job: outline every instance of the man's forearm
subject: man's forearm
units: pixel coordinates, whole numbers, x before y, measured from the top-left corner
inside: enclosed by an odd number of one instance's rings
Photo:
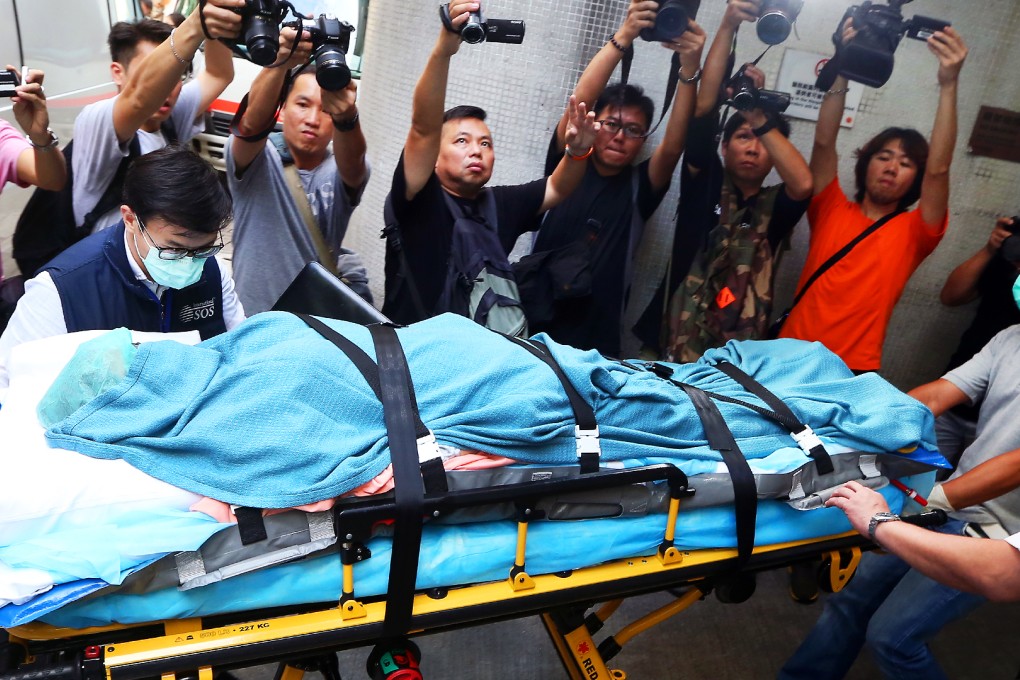
[[[986,245],[957,267],[948,277],[940,294],[940,301],[947,306],[955,306],[965,304],[979,297],[978,282],[981,276],[995,255]]]
[[[795,200],[802,200],[811,196],[813,186],[811,170],[803,157],[793,144],[777,130],[773,130],[761,137],[761,141],[767,150],[774,164],[775,169],[784,183],[787,195]]]
[[[883,548],[895,554],[926,576],[957,589],[980,594],[991,599],[1004,600],[1020,598],[1020,552],[1002,540],[981,539],[941,534],[901,522],[885,522],[877,527],[875,536]]]
[[[256,76],[252,83],[248,96],[247,108],[238,124],[239,131],[244,135],[253,135],[264,131],[275,123],[275,117],[287,71],[283,68],[263,68]]]
[[[451,56],[443,47],[444,36],[440,37],[430,56],[415,88],[412,103],[412,130],[421,136],[438,135],[442,127]]]
[[[999,497],[1020,487],[1020,448],[994,457],[975,467],[959,477],[943,483],[942,488],[950,504],[957,510],[974,506]]]
[[[719,94],[726,72],[731,47],[736,30],[731,26],[721,25],[713,40],[705,60],[698,92],[697,101],[694,116],[699,117],[707,115],[715,109],[718,103]]]
[[[340,177],[344,185],[352,189],[359,189],[363,184],[367,176],[366,154],[367,146],[365,138],[360,125],[360,121],[356,120],[352,130],[342,130],[334,127],[333,138],[334,157]]]

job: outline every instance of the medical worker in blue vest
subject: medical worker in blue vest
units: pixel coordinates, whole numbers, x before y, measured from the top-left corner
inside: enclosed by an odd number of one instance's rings
[[[214,257],[223,247],[221,230],[231,217],[231,201],[213,168],[193,152],[181,147],[169,147],[135,159],[125,179],[120,223],[79,242],[48,263],[37,276],[26,283],[26,290],[0,340],[0,388],[8,385],[7,364],[12,348],[24,342],[71,332],[126,327],[135,331],[178,332],[197,330],[204,340],[237,326],[245,317],[231,278]]]

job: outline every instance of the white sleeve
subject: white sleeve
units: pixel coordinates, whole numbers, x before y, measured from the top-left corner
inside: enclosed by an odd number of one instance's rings
[[[29,341],[53,336],[66,334],[67,330],[59,294],[48,272],[43,272],[26,283],[24,296],[20,299],[6,329],[0,337],[0,388],[6,388],[9,382],[7,367],[11,351],[15,346]]]
[[[1020,533],[1016,533],[1006,538],[1005,540],[1012,545],[1016,549],[1020,550]]]
[[[224,322],[227,330],[229,331],[244,321],[246,318],[242,304],[235,291],[234,281],[228,272],[228,268],[220,261],[218,261],[219,267],[221,274],[222,292],[223,314]]]

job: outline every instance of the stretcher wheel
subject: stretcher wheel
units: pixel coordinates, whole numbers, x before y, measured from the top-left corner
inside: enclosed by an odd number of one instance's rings
[[[372,680],[423,680],[419,668],[421,654],[420,650],[415,643],[407,639],[399,639],[387,644],[378,644],[372,651],[366,663],[366,669]]]
[[[817,559],[793,564],[788,567],[791,599],[800,604],[810,604],[816,601],[819,595],[821,574],[825,573]]]
[[[818,583],[821,589],[828,593],[840,592],[852,580],[861,557],[861,548],[851,548],[850,550],[834,551],[823,557],[818,572]]]
[[[756,578],[754,574],[737,574],[715,582],[715,592],[717,600],[723,603],[730,604],[736,604],[744,602],[750,598],[754,593],[756,589]]]

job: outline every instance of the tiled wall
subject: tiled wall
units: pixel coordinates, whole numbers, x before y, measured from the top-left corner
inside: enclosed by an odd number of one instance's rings
[[[1013,0],[919,0],[904,7],[904,15],[922,14],[952,21],[972,48],[961,78],[958,143],[952,177],[950,230],[940,246],[915,274],[893,318],[885,350],[883,375],[904,388],[938,377],[974,307],[947,310],[938,303],[938,293],[948,273],[986,241],[996,215],[1020,213],[1020,164],[969,156],[966,143],[981,104],[1020,110],[1020,84],[1015,65],[1020,62],[1020,4]],[[581,70],[626,16],[627,0],[492,0],[484,6],[492,17],[523,18],[528,24],[524,45],[465,45],[453,61],[447,104],[471,103],[486,108],[498,151],[493,183],[516,183],[539,177],[550,133]],[[354,215],[346,244],[364,254],[375,277],[372,287],[381,302],[383,249],[379,235],[383,202],[408,128],[412,90],[439,31],[437,3],[430,0],[372,0],[368,24],[360,106],[374,172],[362,205]],[[886,125],[911,125],[929,134],[937,95],[935,59],[920,42],[904,40],[896,54],[896,70],[885,88],[865,90],[855,128],[841,132],[839,146],[844,189],[852,191],[852,151]],[[786,47],[830,55],[830,36],[848,4],[842,0],[806,0],[797,31],[785,44],[773,48],[760,62],[773,87]],[[635,308],[648,300],[665,264],[661,257],[668,249],[678,191],[675,180],[639,256]],[[642,85],[658,106],[662,102],[670,55],[658,45],[638,42],[631,81]],[[800,226],[778,274],[779,307],[789,300],[804,258],[807,241],[806,222]],[[703,0],[698,20],[712,38],[725,7],[724,0]],[[752,60],[763,49],[749,24],[742,27],[737,59]],[[806,155],[810,150],[814,123],[794,120],[792,140]]]

